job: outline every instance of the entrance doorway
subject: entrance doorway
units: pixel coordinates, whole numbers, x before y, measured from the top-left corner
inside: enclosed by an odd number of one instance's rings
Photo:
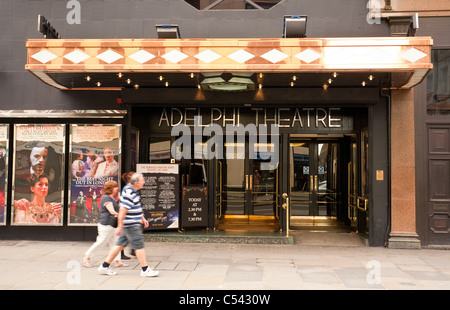
[[[279,230],[279,212],[278,208],[279,188],[279,168],[278,161],[274,161],[268,155],[279,151],[279,145],[268,140],[257,139],[257,141],[270,141],[266,143],[256,142],[247,135],[243,140],[236,142],[225,142],[223,150],[225,158],[216,160],[216,211],[218,230],[232,230],[240,225],[243,230]]]
[[[338,172],[339,162],[338,153],[338,145],[337,141],[320,141],[313,139],[308,140],[291,140],[290,145],[290,181],[291,217],[304,216],[318,216],[337,217],[337,207],[339,203],[338,186]]]

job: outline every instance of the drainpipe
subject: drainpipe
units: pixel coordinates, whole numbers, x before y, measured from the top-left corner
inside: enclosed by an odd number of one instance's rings
[[[391,224],[391,99],[390,90],[391,80],[391,76],[389,73],[389,79],[386,81],[388,86],[387,88],[383,89],[383,82],[382,80],[380,94],[383,97],[387,98],[388,128],[387,140],[388,142],[388,164],[387,162],[388,170],[388,176],[387,180],[388,192],[387,217],[387,223],[385,235],[385,247],[389,246],[388,245],[388,237],[390,232]],[[384,93],[385,89],[388,92]]]

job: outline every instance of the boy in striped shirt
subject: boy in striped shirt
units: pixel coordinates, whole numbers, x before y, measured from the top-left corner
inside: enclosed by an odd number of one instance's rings
[[[141,204],[141,198],[138,191],[143,188],[145,181],[143,175],[139,173],[134,173],[130,179],[130,183],[123,188],[118,219],[118,226],[115,234],[120,236],[115,247],[112,248],[103,264],[99,266],[98,270],[101,274],[112,275],[117,274],[110,267],[110,263],[117,255],[120,252],[130,243],[130,245],[135,251],[136,256],[142,268],[140,275],[147,277],[155,277],[160,273],[148,267],[146,257],[144,239],[141,227],[142,223],[146,229],[148,226],[148,222],[144,216]]]

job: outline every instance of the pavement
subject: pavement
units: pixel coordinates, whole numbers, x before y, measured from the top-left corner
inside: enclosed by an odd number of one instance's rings
[[[106,256],[108,249],[101,249],[90,259],[95,268],[85,268],[80,264],[84,253],[93,242],[6,240],[0,240],[0,290],[7,290],[259,290],[442,290],[450,290],[450,251],[434,249],[404,250],[365,246],[357,234],[298,232],[294,232],[294,244],[239,244],[207,243],[157,242],[146,242],[146,254],[149,266],[159,271],[160,275],[155,278],[144,278],[139,276],[140,267],[136,257],[124,262],[130,266],[114,269],[119,273],[114,276],[99,275],[96,269]]]

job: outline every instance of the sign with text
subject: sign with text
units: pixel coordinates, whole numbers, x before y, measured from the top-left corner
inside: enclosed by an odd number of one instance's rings
[[[207,187],[201,186],[184,186],[182,196],[182,228],[188,227],[207,226],[208,224],[208,206]]]
[[[178,164],[137,164],[137,172],[142,173],[145,180],[145,186],[140,190],[142,207],[145,217],[149,223],[148,230],[169,229],[178,229],[179,207],[179,168]]]

